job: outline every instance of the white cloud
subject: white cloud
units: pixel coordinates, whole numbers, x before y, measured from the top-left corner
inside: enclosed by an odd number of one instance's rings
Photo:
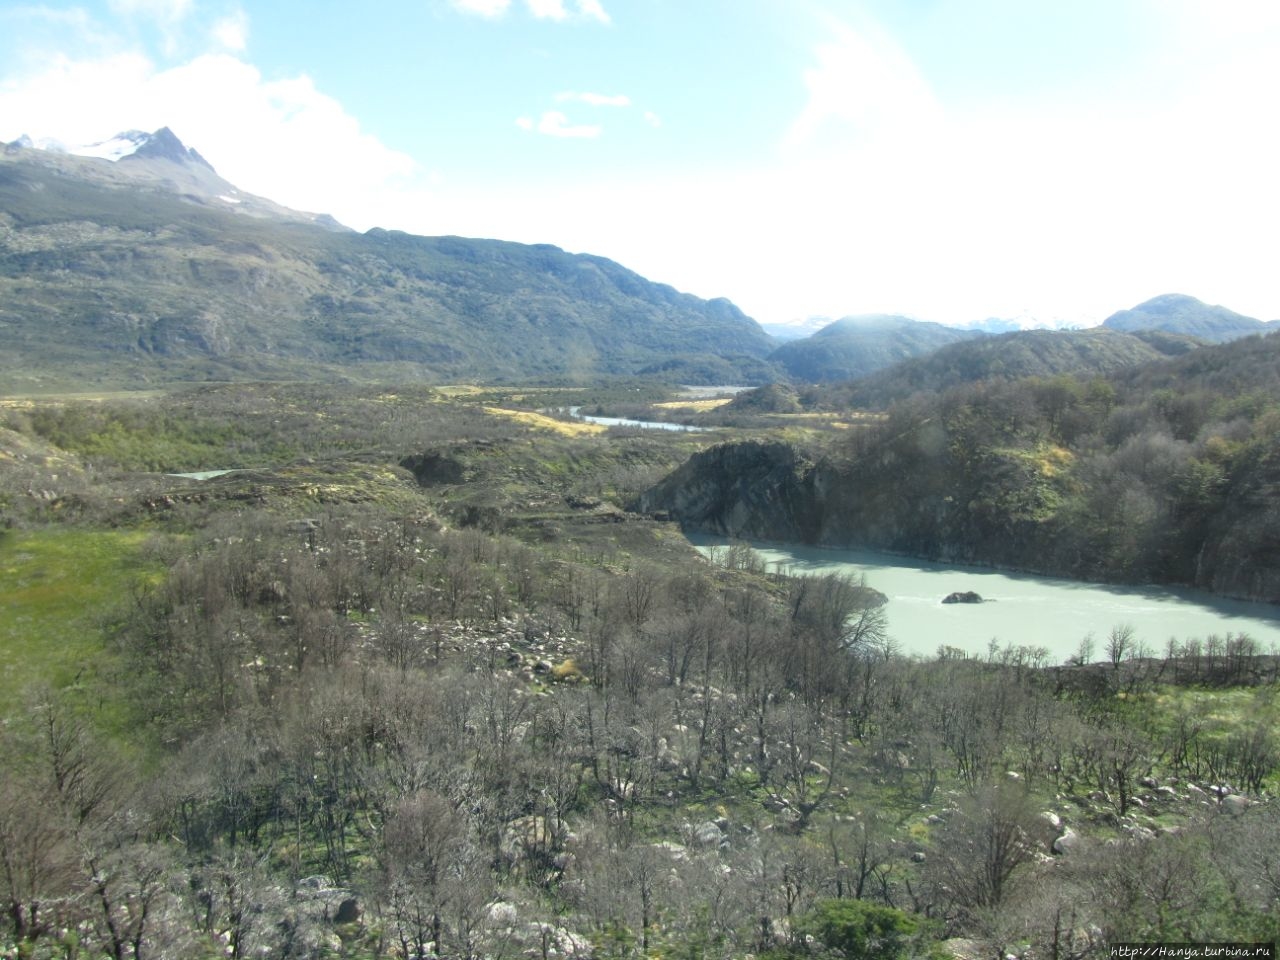
[[[236,12],[217,21],[212,28],[211,34],[214,41],[224,50],[234,53],[241,53],[247,48],[249,25],[247,16],[242,9]]]
[[[522,129],[558,138],[569,138],[590,139],[599,137],[603,131],[603,127],[599,125],[571,124],[567,116],[559,111],[545,111],[536,123],[528,117],[517,118],[516,124]]]
[[[491,19],[496,19],[504,15],[511,7],[511,0],[450,0],[454,8],[464,13],[477,15]],[[528,12],[536,19],[562,22],[570,19],[570,12],[563,0],[524,0]],[[601,23],[610,23],[610,17],[598,0],[575,0],[576,15],[581,18],[595,20]],[[129,0],[129,2],[159,2],[159,0]]]
[[[662,122],[659,115],[652,111],[645,111],[643,116],[646,122],[652,127],[657,128],[661,126]]]
[[[563,91],[555,95],[556,102],[569,102],[573,101],[585,103],[594,106],[623,107],[631,106],[631,99],[625,95],[607,95],[590,92]]]
[[[561,0],[526,0],[529,11],[536,18],[541,19],[564,20],[568,14]]]
[[[461,12],[478,15],[487,18],[496,18],[504,15],[510,5],[510,0],[451,0],[452,5]]]
[[[152,21],[162,39],[165,53],[173,57],[182,46],[184,28],[194,11],[194,0],[107,0],[111,11],[121,17]]]
[[[227,180],[246,190],[298,209],[331,213],[341,221],[358,228],[398,222],[406,208],[426,202],[423,175],[409,156],[390,149],[365,131],[340,103],[318,90],[307,76],[267,81],[256,68],[230,55],[205,55],[171,69],[158,70],[147,58],[135,54],[79,63],[61,59],[39,74],[6,82],[0,89],[0,140],[8,141],[25,132],[37,138],[52,135],[66,142],[96,142],[124,129],[169,126],[186,144],[200,151]]]
[[[576,4],[579,12],[584,17],[596,20],[602,23],[610,23],[610,17],[598,0],[576,0]]]
[[[570,16],[563,0],[526,0],[527,7],[535,18],[562,21]],[[595,20],[601,23],[610,23],[610,17],[598,0],[575,0],[577,15],[583,18]]]
[[[838,139],[866,140],[882,135],[886,130],[907,128],[935,122],[940,112],[931,90],[911,60],[891,38],[873,27],[859,30],[837,25],[832,40],[815,48],[816,64],[803,74],[808,94],[806,105],[788,133],[787,144],[807,149],[815,138],[833,136]]]
[[[109,6],[117,14],[128,16],[143,16],[162,23],[176,23],[186,18],[193,10],[193,0],[110,0]]]

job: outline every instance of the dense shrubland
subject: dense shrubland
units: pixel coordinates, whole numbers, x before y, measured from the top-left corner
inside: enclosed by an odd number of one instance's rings
[[[644,501],[651,508],[672,508],[685,523],[740,535],[879,547],[917,556],[1010,566],[1100,580],[1188,584],[1231,595],[1277,601],[1280,589],[1275,559],[1280,541],[1280,336],[1199,349],[1174,361],[1142,367],[1105,378],[1054,377],[980,381],[937,393],[921,392],[890,406],[885,417],[848,431],[843,442],[829,439],[802,450],[811,467],[796,474],[792,490],[766,492],[789,509],[732,510],[733,503],[749,501],[752,491],[729,490],[737,478],[716,476],[723,453],[697,458]],[[686,493],[720,484],[731,499],[690,501]],[[733,527],[723,517],[755,517],[755,527]]]
[[[344,429],[342,408],[373,416],[357,397],[314,398],[318,424],[290,412],[280,439],[263,440],[247,480],[130,489],[127,474],[89,467],[85,510],[66,516],[13,484],[10,542],[110,523],[149,530],[131,585],[99,622],[101,654],[77,679],[13,692],[0,746],[7,775],[0,785],[0,883],[6,948],[20,956],[538,957],[563,956],[918,956],[949,951],[1067,957],[1104,956],[1109,941],[1272,939],[1278,934],[1280,819],[1267,797],[1280,766],[1275,665],[1241,637],[1187,640],[1144,660],[1139,639],[1120,627],[1080,666],[1051,667],[1029,631],[972,660],[944,647],[928,661],[896,656],[871,583],[772,576],[746,546],[724,548],[710,565],[672,543],[663,526],[616,510],[646,472],[702,442],[689,438],[538,439],[478,410],[413,404],[324,465],[331,485],[265,466],[289,436],[304,459]],[[120,422],[139,443],[152,423],[157,450],[179,437],[226,437],[180,406],[25,415],[26,467],[51,488],[52,437],[72,447]],[[142,448],[115,461],[162,471],[172,463]],[[265,423],[246,414],[222,422],[249,434]]]

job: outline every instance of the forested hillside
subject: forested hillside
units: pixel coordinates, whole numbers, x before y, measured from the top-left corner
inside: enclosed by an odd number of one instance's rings
[[[854,408],[881,410],[918,392],[938,393],[968,383],[1037,377],[1101,375],[1182,354],[1202,344],[1192,338],[1159,332],[1123,333],[1099,328],[1088,330],[1029,330],[951,344],[864,376],[804,390],[805,408],[835,410]]]
[[[1058,376],[984,380],[935,393],[920,392],[890,407],[884,420],[853,430],[842,443],[724,447],[700,455],[641,499],[644,508],[669,510],[688,526],[722,533],[837,545],[864,545],[932,558],[1001,565],[1100,580],[1188,584],[1231,595],[1280,602],[1280,337],[1251,338],[1099,377]],[[772,478],[767,484],[745,482],[751,476]]]
[[[843,381],[862,377],[911,357],[932,352],[945,345],[981,336],[973,331],[891,315],[848,316],[832,323],[806,338],[786,343],[773,352],[769,359],[783,369],[793,380],[810,383]]]
[[[1244,316],[1222,306],[1206,304],[1193,297],[1179,294],[1167,294],[1150,299],[1130,309],[1116,312],[1103,322],[1103,327],[1119,331],[1135,332],[1156,330],[1191,336],[1210,342],[1226,342],[1243,337],[1261,334],[1276,329],[1269,323],[1250,317]]]
[[[427,238],[375,229],[366,234],[335,230],[292,214],[245,216],[231,208],[190,201],[181,192],[80,176],[80,167],[61,169],[38,162],[43,151],[21,149],[0,154],[0,373],[19,390],[88,383],[129,387],[181,380],[455,378],[494,380],[610,376],[652,371],[674,382],[765,382],[772,370],[763,360],[774,344],[758,325],[725,299],[707,301],[652,282],[603,257],[572,255],[553,247],[451,237]]]

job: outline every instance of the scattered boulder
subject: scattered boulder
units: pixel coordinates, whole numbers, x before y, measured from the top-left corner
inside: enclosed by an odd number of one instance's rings
[[[487,912],[490,924],[501,927],[507,927],[514,926],[518,920],[518,911],[515,905],[507,901],[496,901],[488,905]]]
[[[959,960],[984,960],[991,956],[991,946],[988,942],[976,939],[954,938],[943,942],[942,947],[945,953]]]
[[[1028,833],[1031,840],[1037,847],[1043,850],[1051,850],[1055,841],[1063,832],[1063,823],[1059,816],[1051,811],[1044,811],[1038,815],[1032,823],[1028,824]]]
[[[719,847],[726,844],[727,840],[724,833],[714,821],[706,821],[697,825],[693,831],[693,838],[696,844],[703,847]]]
[[[684,845],[671,841],[662,841],[657,843],[653,844],[653,848],[667,854],[673,861],[683,861],[688,859],[688,853],[687,849]]]
[[[586,960],[594,956],[592,943],[586,938],[570,930],[547,923],[531,923],[526,928],[522,937],[525,948],[525,955],[533,957],[565,957]]]
[[[504,853],[511,862],[518,862],[534,854],[557,851],[567,839],[567,829],[564,822],[555,817],[546,817],[530,815],[509,822],[503,829],[502,848]]]
[[[1080,836],[1071,828],[1067,828],[1062,835],[1055,840],[1053,844],[1053,852],[1060,855],[1066,855],[1073,849],[1078,847],[1081,840]]]
[[[1239,815],[1244,813],[1251,805],[1249,799],[1239,794],[1231,794],[1221,798],[1221,806],[1228,812],[1234,815]]]

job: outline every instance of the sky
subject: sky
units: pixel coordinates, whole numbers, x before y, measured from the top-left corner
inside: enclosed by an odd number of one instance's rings
[[[607,257],[652,279],[702,297],[726,297],[763,324],[884,311],[960,325],[993,317],[1087,327],[1157,294],[1181,292],[1266,320],[1280,318],[1280,8],[1274,0],[566,0],[99,0],[15,4],[0,0],[0,142],[26,135],[77,144],[104,140],[123,130],[169,127],[237,187],[301,210],[329,213],[348,225],[543,243]]]

